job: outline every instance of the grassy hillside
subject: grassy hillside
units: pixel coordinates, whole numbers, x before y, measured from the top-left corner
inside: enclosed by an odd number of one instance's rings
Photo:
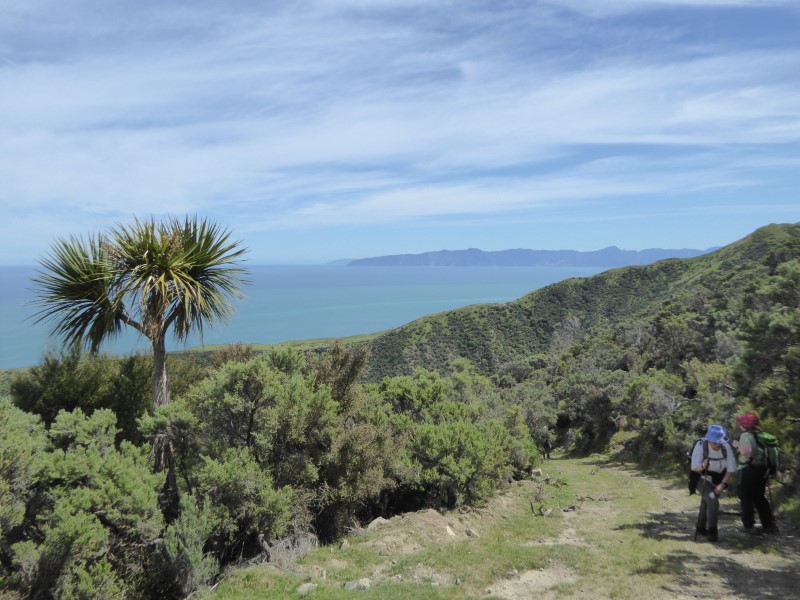
[[[467,358],[486,374],[493,374],[504,364],[546,351],[552,342],[554,333],[570,319],[577,319],[583,329],[589,328],[601,321],[620,321],[628,318],[654,315],[666,305],[692,303],[700,296],[705,301],[713,301],[719,313],[729,311],[758,280],[769,273],[776,256],[800,245],[800,224],[787,225],[770,225],[758,230],[746,238],[710,254],[690,259],[671,259],[648,265],[614,269],[589,278],[571,279],[540,289],[516,301],[502,304],[478,305],[428,316],[380,336],[370,343],[371,353],[368,376],[372,380],[413,372],[418,366],[442,372],[449,370],[453,360],[459,357]]]
[[[291,350],[311,354],[318,354],[330,351],[338,344],[348,348],[362,346],[379,336],[382,332],[362,334],[340,338],[319,338],[287,341],[270,344],[247,344],[246,346],[257,353],[264,353],[279,350]],[[228,348],[231,344],[205,344],[207,345],[193,347],[183,351],[174,352],[175,355],[194,355],[208,358],[215,352]],[[0,382],[3,374],[0,370]]]

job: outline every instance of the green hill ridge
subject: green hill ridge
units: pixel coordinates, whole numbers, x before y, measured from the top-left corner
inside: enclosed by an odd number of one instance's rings
[[[589,328],[603,320],[620,320],[653,315],[666,304],[684,302],[688,296],[705,294],[725,312],[740,298],[750,283],[766,275],[779,254],[796,252],[800,242],[800,224],[772,224],[759,229],[745,238],[712,253],[689,259],[670,259],[643,266],[621,267],[587,278],[573,278],[545,287],[509,303],[471,306],[424,317],[380,336],[369,344],[372,355],[369,365],[369,379],[376,380],[388,376],[411,373],[417,366],[445,372],[457,357],[467,358],[489,375],[505,364],[546,350],[555,330],[569,318],[578,319],[584,328]]]

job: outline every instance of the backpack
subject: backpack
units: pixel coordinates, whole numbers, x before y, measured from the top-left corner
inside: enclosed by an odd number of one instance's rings
[[[753,458],[752,463],[758,465],[767,465],[769,476],[776,476],[779,468],[780,452],[778,438],[771,434],[761,431],[752,432],[756,441],[756,451]]]
[[[698,443],[703,443],[703,462],[708,458],[709,450],[708,442],[703,438],[698,438],[689,449],[687,453],[688,481],[688,487],[689,495],[692,495],[696,493],[696,489],[702,475],[702,474],[691,469],[691,459],[694,449]],[[723,459],[727,461],[727,450],[725,444],[721,444],[721,450],[723,455]]]

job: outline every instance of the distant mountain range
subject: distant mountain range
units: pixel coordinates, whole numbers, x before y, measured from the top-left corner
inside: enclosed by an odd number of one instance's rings
[[[391,255],[351,260],[347,262],[347,266],[428,266],[432,267],[475,266],[513,266],[518,267],[541,266],[616,267],[649,264],[660,260],[672,258],[691,258],[711,252],[719,248],[712,248],[704,250],[692,249],[665,249],[655,248],[636,251],[630,250],[622,250],[614,245],[600,250],[584,252],[573,250],[544,250],[514,249],[498,251],[484,251],[473,248],[465,250],[443,250],[414,254]]]

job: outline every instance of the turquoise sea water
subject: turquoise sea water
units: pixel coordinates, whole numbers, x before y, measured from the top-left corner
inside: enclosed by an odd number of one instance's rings
[[[304,266],[248,266],[251,284],[244,289],[246,297],[238,302],[235,314],[227,324],[205,332],[204,340],[194,337],[186,344],[169,343],[168,350],[174,350],[206,344],[243,343],[274,343],[291,340],[347,336],[381,331],[397,327],[426,315],[468,305],[511,301],[543,286],[572,277],[586,277],[601,272],[603,268],[547,267],[351,267],[326,265]],[[44,352],[59,343],[48,336],[49,325],[34,323],[33,316],[38,309],[30,304],[34,297],[31,280],[33,267],[0,267],[0,370],[38,365]],[[104,350],[124,354],[136,349],[149,349],[147,341],[131,332],[104,346]]]

